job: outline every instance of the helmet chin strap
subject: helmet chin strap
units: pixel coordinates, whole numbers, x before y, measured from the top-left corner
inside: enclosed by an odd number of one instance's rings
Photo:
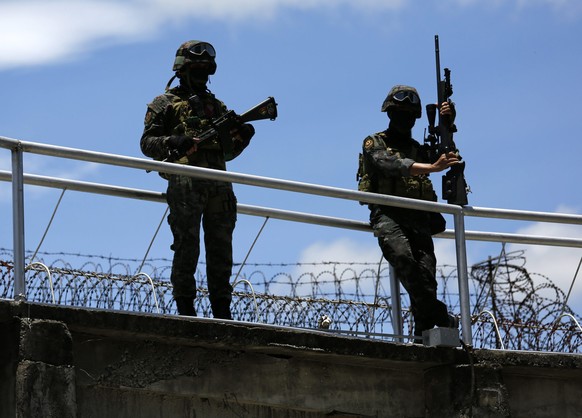
[[[174,74],[167,83],[165,88],[165,92],[168,92],[170,90],[170,86],[173,81],[177,78],[177,74]]]

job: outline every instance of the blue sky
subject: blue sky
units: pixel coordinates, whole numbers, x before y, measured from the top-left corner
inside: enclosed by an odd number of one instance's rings
[[[467,163],[466,176],[473,192],[469,197],[471,206],[582,214],[582,196],[578,182],[582,147],[579,135],[582,59],[579,42],[582,37],[582,4],[577,0],[443,0],[438,2],[402,0],[129,0],[125,1],[43,0],[0,1],[0,89],[1,95],[0,136],[138,157],[146,104],[162,92],[170,76],[175,51],[184,40],[199,39],[211,42],[217,50],[218,71],[211,79],[210,89],[232,109],[241,112],[270,95],[280,104],[278,120],[255,122],[257,133],[245,154],[229,164],[230,171],[353,189],[358,156],[364,136],[385,129],[388,120],[379,107],[393,84],[415,85],[425,103],[435,102],[434,35],[440,36],[441,66],[451,68],[459,132],[454,137]],[[93,254],[142,259],[166,207],[161,204],[90,195],[68,191],[41,250]],[[374,237],[365,233],[270,220],[249,258],[249,262],[348,261],[378,261],[381,256]],[[26,155],[25,172],[164,192],[166,183],[154,173]],[[363,220],[368,220],[368,210],[354,202],[234,185],[240,203]],[[567,292],[582,251],[571,249],[527,246],[528,270],[549,276]],[[26,187],[26,249],[36,249],[61,191]],[[582,227],[467,218],[467,229],[582,238]],[[234,241],[236,262],[244,258],[264,220],[240,214]],[[12,248],[10,186],[4,182],[0,186],[0,248]],[[469,265],[500,253],[501,244],[468,242]],[[169,230],[165,222],[149,256],[171,258]],[[453,242],[437,239],[439,263],[454,264]],[[424,114],[415,127],[414,136],[422,142],[426,119]],[[10,153],[0,150],[0,169],[10,170]],[[582,295],[582,285],[576,284],[573,299]],[[440,186],[439,173],[431,178]],[[510,244],[508,250],[525,248]]]

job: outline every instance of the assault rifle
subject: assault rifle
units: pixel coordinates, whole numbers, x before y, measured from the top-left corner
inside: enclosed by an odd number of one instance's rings
[[[247,122],[265,119],[275,120],[277,116],[277,104],[272,96],[268,98],[240,115],[231,110],[210,122],[211,127],[194,138],[195,146],[211,138],[217,138],[222,145],[225,155],[231,154],[233,150],[233,145],[231,132],[242,124]],[[178,162],[186,156],[176,150],[172,150],[169,154],[167,158],[162,161],[166,162]]]
[[[450,79],[450,69],[444,68],[444,80],[441,80],[439,42],[438,35],[435,35],[435,47],[437,86],[438,106],[434,104],[428,104],[426,107],[428,120],[429,124],[428,129],[429,134],[424,141],[429,150],[429,154],[431,161],[435,161],[444,153],[457,151],[453,140],[453,133],[456,132],[456,127],[449,124],[450,120],[439,115],[438,120],[438,125],[435,124],[438,107],[445,101],[451,103],[450,97],[452,96],[453,91]],[[459,163],[451,166],[448,172],[442,177],[442,198],[450,204],[463,205],[468,205],[467,195],[469,191],[464,175],[465,161],[460,161]]]

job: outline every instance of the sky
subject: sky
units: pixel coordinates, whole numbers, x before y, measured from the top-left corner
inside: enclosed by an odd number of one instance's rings
[[[228,166],[229,171],[355,190],[358,154],[367,135],[385,129],[388,121],[379,108],[392,84],[415,85],[424,103],[436,102],[434,35],[439,34],[441,67],[450,67],[457,113],[455,140],[467,164],[465,174],[472,191],[468,203],[476,207],[582,214],[582,195],[578,184],[581,149],[579,135],[582,59],[579,42],[582,37],[582,4],[577,0],[264,0],[17,0],[0,0],[0,136],[35,142],[143,158],[139,145],[146,105],[165,89],[177,47],[188,39],[210,41],[216,47],[218,69],[208,86],[228,107],[240,113],[271,95],[279,103],[277,121],[255,121],[256,134],[247,150]],[[163,204],[67,191],[40,250],[142,259],[166,210]],[[248,263],[286,263],[332,261],[377,263],[382,255],[372,234],[270,219],[249,255]],[[25,172],[165,192],[165,181],[154,173],[25,154]],[[234,185],[239,203],[367,221],[369,210],[356,202]],[[580,249],[509,244],[506,251],[526,250],[528,270],[548,277],[567,292],[582,254]],[[25,189],[25,249],[32,251],[39,245],[61,192],[27,185]],[[466,229],[582,238],[582,226],[467,218]],[[235,263],[244,260],[265,219],[240,214],[234,238]],[[0,248],[12,248],[11,188],[8,183],[0,183]],[[501,244],[468,241],[468,265],[499,255]],[[149,252],[149,258],[171,258],[171,235],[165,221]],[[436,239],[438,264],[456,264],[452,240]],[[577,277],[569,304],[582,313],[582,278]],[[427,122],[424,114],[412,131],[421,143]],[[10,151],[0,149],[0,170],[10,170]],[[439,196],[441,173],[431,175]]]

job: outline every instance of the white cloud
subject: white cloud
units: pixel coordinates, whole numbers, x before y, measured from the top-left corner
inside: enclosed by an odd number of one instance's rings
[[[165,26],[199,18],[229,21],[252,21],[269,19],[288,9],[308,10],[337,8],[344,5],[363,11],[371,9],[388,10],[400,7],[406,0],[360,0],[356,5],[348,0],[194,0],[132,0],[118,1],[84,0],[10,0],[0,3],[0,54],[0,69],[40,65],[74,59],[107,42],[131,42],[152,36]]]
[[[35,65],[74,58],[91,50],[96,42],[119,39],[132,39],[144,34],[151,21],[147,14],[136,8],[136,3],[85,1],[69,1],[65,0],[45,1],[31,0],[33,1],[12,1],[0,3],[0,39],[11,40],[0,43],[0,67],[8,68],[13,67]]]
[[[480,4],[490,7],[497,7],[503,5],[510,5],[514,4],[519,8],[525,8],[539,5],[542,6],[548,6],[555,10],[567,11],[568,10],[573,11],[580,10],[580,2],[577,0],[516,0],[512,1],[504,0],[453,0],[458,4],[464,6],[472,6]]]
[[[349,13],[373,14],[398,11],[410,4],[409,0],[276,0],[72,0],[9,0],[0,2],[0,69],[15,68],[48,64],[75,59],[107,43],[133,42],[153,36],[163,28],[185,22],[190,24],[192,19],[211,19],[219,21],[252,23],[258,20],[269,20],[289,11],[318,11],[329,12],[347,9]],[[578,0],[538,0],[534,3],[515,0],[518,7],[540,4],[564,13],[576,14],[582,7]],[[469,7],[482,3],[484,0],[449,0],[458,5]],[[490,6],[490,2],[483,3]]]
[[[508,246],[508,251],[513,251],[525,248],[527,262],[526,267],[529,272],[540,274],[547,277],[565,293],[567,293],[572,283],[579,262],[582,255],[582,249],[574,248],[551,246],[529,245],[513,244]],[[582,225],[547,223],[538,222],[517,231],[518,234],[582,239]],[[582,296],[582,272],[579,272],[570,297],[569,304],[571,305]],[[572,208],[560,207],[556,212],[563,213],[577,213]]]
[[[517,4],[520,8],[524,8],[533,6],[538,5],[543,7],[547,6],[556,11],[560,13],[570,14],[575,13],[582,11],[582,6],[579,0],[516,0]]]

